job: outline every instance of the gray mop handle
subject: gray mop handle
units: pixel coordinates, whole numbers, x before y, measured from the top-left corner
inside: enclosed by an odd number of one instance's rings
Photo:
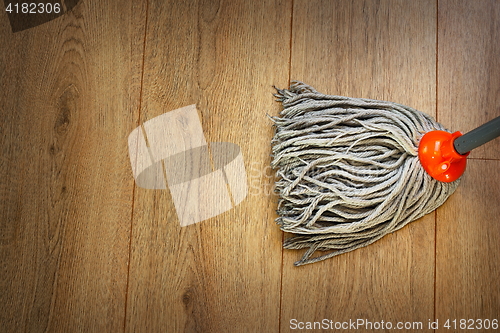
[[[500,116],[490,121],[467,133],[459,137],[454,140],[454,148],[458,153],[463,155],[472,150],[494,139],[500,135]]]

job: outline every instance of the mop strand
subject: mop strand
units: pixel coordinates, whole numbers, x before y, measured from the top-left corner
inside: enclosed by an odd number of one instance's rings
[[[439,182],[426,173],[418,160],[418,143],[424,133],[434,130],[445,130],[443,126],[424,113],[403,105],[390,102],[321,94],[311,87],[301,82],[294,82],[289,89],[277,90],[276,98],[284,105],[279,117],[272,117],[276,129],[272,144],[272,166],[276,171],[277,180],[274,188],[279,196],[277,223],[284,232],[295,233],[294,237],[286,239],[283,246],[287,249],[307,249],[297,266],[316,262],[366,246],[431,212],[443,204],[458,186],[458,180],[450,183]],[[315,251],[330,251],[314,258]]]

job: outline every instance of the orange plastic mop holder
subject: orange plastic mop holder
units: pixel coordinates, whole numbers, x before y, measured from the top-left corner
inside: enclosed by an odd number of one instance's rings
[[[459,154],[455,149],[453,144],[454,140],[462,135],[462,133],[458,131],[453,133],[449,133],[444,131],[432,131],[425,134],[422,138],[419,144],[418,155],[421,163],[426,172],[436,180],[444,182],[452,182],[458,179],[464,172],[466,168],[466,163],[469,152],[463,155]]]

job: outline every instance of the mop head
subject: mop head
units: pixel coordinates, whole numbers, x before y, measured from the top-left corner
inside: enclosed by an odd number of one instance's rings
[[[284,241],[284,249],[307,249],[297,266],[319,261],[366,246],[403,227],[410,222],[430,213],[445,202],[458,186],[458,181],[447,183],[437,181],[427,174],[418,160],[418,146],[420,139],[426,132],[445,129],[428,115],[409,107],[391,102],[320,94],[313,88],[301,82],[294,82],[289,89],[277,90],[276,98],[284,105],[279,117],[272,117],[276,129],[272,144],[272,166],[276,171],[276,191],[279,195],[278,214],[276,221],[283,231],[296,234]],[[312,257],[316,251],[329,251],[317,257]]]

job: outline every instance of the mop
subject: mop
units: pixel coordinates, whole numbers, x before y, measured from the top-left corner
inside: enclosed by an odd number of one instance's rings
[[[445,202],[459,184],[459,179],[466,167],[466,158],[470,150],[500,135],[500,117],[465,135],[459,132],[451,133],[425,113],[400,104],[384,101],[321,94],[305,83],[294,81],[289,89],[277,89],[276,98],[284,106],[279,117],[271,117],[275,127],[275,134],[272,140],[272,166],[276,171],[275,191],[279,195],[277,223],[284,232],[294,233],[293,237],[286,239],[283,245],[285,249],[307,249],[295,266],[313,263],[366,246],[399,229],[411,222],[433,211]],[[313,258],[316,251],[329,251]]]

